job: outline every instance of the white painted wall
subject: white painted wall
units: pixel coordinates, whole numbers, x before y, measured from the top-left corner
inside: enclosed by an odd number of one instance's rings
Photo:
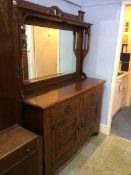
[[[86,72],[87,76],[95,78],[100,78],[106,80],[105,86],[104,87],[104,91],[102,108],[101,119],[101,123],[106,125],[107,123],[108,108],[109,106],[110,95],[114,65],[115,56],[117,40],[118,30],[120,20],[120,16],[121,4],[118,0],[112,0],[113,4],[112,5],[110,0],[100,0],[102,1],[94,0],[88,0],[88,3],[84,3],[83,9],[86,13],[85,20],[93,24],[91,32],[90,50],[85,60],[84,65],[84,71]],[[113,2],[118,2],[116,3]]]
[[[60,30],[59,33],[59,48],[60,46],[59,51],[59,71],[60,69],[59,73],[62,73],[67,74],[76,72],[76,57],[74,53],[73,48],[74,36],[72,31],[70,31]]]

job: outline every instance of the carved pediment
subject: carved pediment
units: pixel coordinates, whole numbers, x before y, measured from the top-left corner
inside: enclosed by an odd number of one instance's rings
[[[49,8],[48,13],[49,14],[59,16],[64,16],[64,12],[62,12],[57,6],[53,6]]]

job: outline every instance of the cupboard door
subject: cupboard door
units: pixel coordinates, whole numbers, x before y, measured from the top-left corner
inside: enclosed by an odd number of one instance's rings
[[[78,141],[77,137],[78,137],[77,123],[77,119],[75,116],[72,120],[67,122],[63,120],[63,121],[56,126],[52,127],[51,134],[51,143],[52,149],[51,147],[52,153],[52,162],[54,169],[55,169],[66,161],[76,150],[78,145]]]
[[[59,112],[59,119],[56,117],[54,117],[58,119],[51,125],[51,143],[50,141],[51,147],[51,157],[53,168],[54,170],[62,164],[75,152],[78,147],[78,131],[79,127],[78,116],[78,102],[76,102],[74,101],[74,105],[72,105],[71,106],[77,105],[75,106],[76,108],[72,110],[71,110],[70,103],[66,106],[67,105],[63,105],[61,106],[65,107],[65,112],[64,116],[62,112],[61,113],[61,116]],[[63,111],[61,107],[60,105],[61,111],[62,111]],[[57,110],[58,112],[58,108],[57,106]],[[64,103],[67,104],[67,102]],[[56,114],[55,112],[54,114]]]
[[[100,98],[100,94],[99,96],[100,92],[99,89],[95,89],[97,88],[93,89],[89,92],[87,92],[82,95],[81,114],[82,114],[81,119],[81,128],[80,137],[81,143],[84,143],[88,138],[89,137],[93,134],[97,133],[99,128],[98,129],[99,123],[99,108]]]

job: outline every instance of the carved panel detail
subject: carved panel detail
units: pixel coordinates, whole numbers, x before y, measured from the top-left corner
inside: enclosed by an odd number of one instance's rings
[[[54,161],[59,160],[59,157],[67,153],[70,149],[74,149],[75,151],[75,146],[77,143],[77,127],[76,120],[78,119],[74,118],[73,120],[69,120],[66,122],[64,122],[60,127],[60,123],[55,126],[55,128],[52,128],[52,132],[51,133],[52,137],[51,142],[53,146],[52,150],[52,154],[53,162],[56,162]]]
[[[89,126],[96,122],[97,116],[97,107],[95,107],[90,110],[89,111],[87,110],[84,111],[83,122],[82,124],[84,124],[81,126],[85,127]]]
[[[48,13],[52,15],[52,14],[57,16],[61,16],[60,17],[64,16],[64,14],[58,7],[54,6],[53,6],[49,8]]]

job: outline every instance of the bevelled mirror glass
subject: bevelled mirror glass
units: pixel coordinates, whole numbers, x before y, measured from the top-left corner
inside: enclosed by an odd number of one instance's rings
[[[23,25],[22,28],[22,63],[23,77],[24,81],[29,80],[27,81],[32,81],[54,77],[72,73],[76,72],[76,57],[73,50],[74,46],[74,32],[72,31],[63,30],[51,28],[37,26],[29,25]]]

